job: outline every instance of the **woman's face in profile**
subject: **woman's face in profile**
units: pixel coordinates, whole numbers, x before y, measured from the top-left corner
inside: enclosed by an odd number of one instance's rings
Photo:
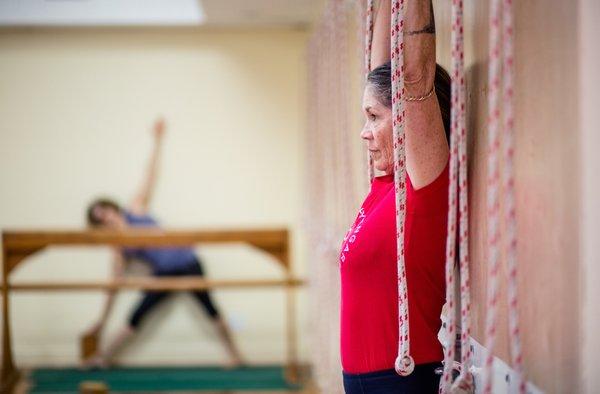
[[[365,141],[370,154],[374,162],[375,168],[388,174],[392,173],[393,169],[393,151],[392,118],[392,110],[380,102],[376,96],[371,85],[367,85],[364,91],[363,98],[363,112],[366,120],[360,135]]]
[[[125,227],[125,221],[122,214],[118,211],[113,208],[108,207],[96,206],[93,211],[93,213],[96,219],[102,223],[99,226],[99,227],[115,229],[121,229]]]

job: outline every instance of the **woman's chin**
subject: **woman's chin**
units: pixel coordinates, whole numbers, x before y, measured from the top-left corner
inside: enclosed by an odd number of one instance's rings
[[[390,168],[390,166],[385,163],[378,163],[376,160],[374,163],[374,168],[378,171],[386,174],[391,173]]]

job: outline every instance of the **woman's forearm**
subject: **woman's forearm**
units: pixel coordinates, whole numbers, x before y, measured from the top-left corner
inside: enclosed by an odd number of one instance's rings
[[[433,9],[431,0],[407,0],[405,5],[404,32],[405,53],[404,60],[405,69],[406,93],[411,96],[421,96],[427,94],[432,89],[435,73],[435,23]],[[391,0],[381,0],[375,13],[371,58],[371,70],[389,61],[391,50],[391,4]]]
[[[152,196],[155,187],[158,170],[160,159],[161,150],[162,142],[160,138],[156,138],[154,144],[148,163],[145,175],[141,189],[141,195],[143,199],[144,204],[148,205]]]
[[[390,36],[391,14],[391,0],[381,0],[374,14],[373,32],[371,58],[371,70],[372,70],[390,61],[391,46]]]
[[[161,149],[162,145],[162,137],[165,128],[164,121],[161,119],[154,124],[154,144],[141,185],[131,204],[130,209],[137,213],[145,213],[148,207],[154,191],[160,160]]]
[[[432,89],[435,77],[436,60],[435,35],[436,32],[432,0],[408,0],[406,4],[405,13],[405,26],[404,33],[405,53],[404,57],[405,73],[405,85],[406,93],[410,96],[424,96]]]
[[[407,170],[414,188],[424,187],[434,181],[444,169],[447,163],[449,152],[439,105],[436,94],[430,94],[434,86],[436,68],[435,51],[435,25],[433,9],[431,0],[407,0],[405,11],[404,47],[405,83],[405,95],[424,99],[417,101],[407,101],[405,106],[406,116],[406,162]]]
[[[107,292],[107,296],[102,310],[100,316],[98,323],[100,329],[103,327],[109,316],[113,306],[116,293],[115,289]],[[112,278],[113,281],[120,280],[123,276],[125,260],[124,259],[119,251],[115,250],[113,253]]]

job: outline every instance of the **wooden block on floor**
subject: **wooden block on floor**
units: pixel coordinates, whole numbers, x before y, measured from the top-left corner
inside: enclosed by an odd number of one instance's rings
[[[79,394],[109,394],[109,388],[104,382],[94,381],[83,381],[79,386]]]

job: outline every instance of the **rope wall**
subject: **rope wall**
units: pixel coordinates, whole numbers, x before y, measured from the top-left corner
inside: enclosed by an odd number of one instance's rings
[[[309,155],[307,173],[309,178],[306,183],[308,195],[311,199],[307,201],[306,224],[309,236],[308,261],[313,265],[308,270],[310,274],[312,317],[316,329],[312,331],[311,342],[311,348],[320,350],[318,357],[313,357],[315,378],[324,390],[335,390],[336,384],[332,380],[334,374],[327,371],[332,371],[338,361],[336,351],[331,345],[337,341],[333,327],[335,323],[329,320],[338,306],[334,280],[336,273],[335,267],[327,261],[327,246],[325,242],[327,233],[325,227],[328,222],[326,200],[326,196],[330,194],[325,188],[327,184],[324,151],[325,143],[325,135],[319,133],[327,119],[318,109],[324,104],[326,88],[324,74],[325,65],[321,54],[324,49],[324,43],[314,40],[309,47],[309,115],[307,146]],[[322,300],[331,300],[323,303]],[[335,393],[340,391],[330,391]]]
[[[309,129],[307,133],[307,194],[306,227],[309,233],[310,268],[313,303],[313,353],[313,368],[319,388],[326,393],[341,393],[339,350],[339,274],[337,260],[339,242],[367,190],[363,187],[374,175],[372,162],[363,160],[364,150],[359,137],[362,120],[359,116],[360,94],[369,70],[374,12],[374,0],[329,0],[309,42],[308,55],[309,83]],[[523,364],[519,338],[516,285],[516,234],[513,169],[513,53],[512,0],[490,0],[489,139],[487,200],[488,206],[488,243],[487,247],[488,281],[488,301],[486,309],[486,348],[490,350],[483,376],[484,385],[476,391],[492,392],[492,365],[497,328],[498,289],[500,256],[506,255],[508,268],[509,332],[513,368],[519,373],[519,392],[524,394]],[[452,95],[449,205],[446,268],[446,304],[445,308],[446,334],[450,341],[444,350],[445,365],[440,387],[441,393],[471,393],[474,389],[470,340],[471,326],[470,317],[471,307],[469,269],[469,220],[467,166],[466,95],[465,85],[463,0],[451,0],[451,57]],[[403,11],[406,0],[392,0],[391,50],[392,58],[392,84],[396,206],[398,254],[399,333],[398,354],[395,368],[400,375],[410,375],[414,366],[410,353],[410,337],[403,249],[404,234],[405,186],[403,82]],[[460,306],[460,357],[455,354],[454,339],[458,330],[455,311]],[[506,244],[501,244],[500,224],[501,214],[507,224]],[[500,132],[504,136],[502,168],[500,164]],[[455,278],[456,254],[458,259],[459,284]],[[460,371],[458,378],[452,383],[452,372],[456,369]],[[354,58],[364,59],[361,71]],[[455,300],[455,289],[459,289],[460,299]],[[448,46],[438,37],[438,46]],[[367,170],[356,164],[366,163]]]
[[[319,351],[312,352],[313,373],[320,390],[325,393],[342,393],[339,351],[339,244],[360,204],[360,199],[365,195],[368,182],[364,165],[364,147],[359,137],[362,119],[360,104],[362,89],[363,30],[362,21],[367,1],[347,0],[331,0],[326,3],[321,19],[314,29],[308,45],[308,114],[307,147],[305,227],[308,233],[309,267],[311,278],[311,348]]]

